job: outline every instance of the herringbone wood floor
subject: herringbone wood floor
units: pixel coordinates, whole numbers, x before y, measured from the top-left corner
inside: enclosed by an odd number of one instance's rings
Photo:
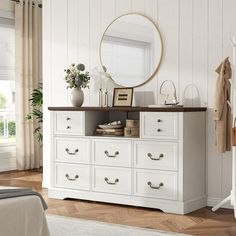
[[[113,223],[161,230],[184,233],[192,235],[217,236],[236,236],[236,221],[233,216],[233,211],[228,209],[221,209],[214,213],[208,208],[204,208],[187,215],[183,216],[171,214],[167,214],[157,210],[109,204],[94,202],[75,200],[56,200],[47,198],[47,190],[41,188],[42,176],[41,170],[37,171],[10,172],[6,173],[0,173],[0,185],[8,186],[29,187],[42,194],[49,206],[47,213],[52,214],[67,216]]]

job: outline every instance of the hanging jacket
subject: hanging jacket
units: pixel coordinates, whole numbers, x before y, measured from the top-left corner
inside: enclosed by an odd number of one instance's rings
[[[218,78],[216,84],[215,96],[213,116],[215,122],[216,140],[217,152],[221,153],[232,150],[231,149],[231,131],[232,127],[231,116],[231,108],[227,101],[230,101],[230,83],[229,79],[230,79],[232,75],[231,66],[229,61],[227,57],[219,66],[216,70],[218,74]]]

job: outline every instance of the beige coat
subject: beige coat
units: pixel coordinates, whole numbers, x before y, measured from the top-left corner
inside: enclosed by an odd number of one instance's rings
[[[215,98],[215,102],[213,115],[215,123],[216,135],[216,144],[218,152],[222,153],[231,150],[231,131],[232,127],[231,116],[231,109],[226,100],[230,101],[230,84],[229,80],[231,77],[232,73],[230,63],[227,57],[220,65],[216,70],[216,71],[219,75],[216,83]]]

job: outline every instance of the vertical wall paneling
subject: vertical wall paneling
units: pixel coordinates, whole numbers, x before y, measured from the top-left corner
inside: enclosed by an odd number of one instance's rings
[[[208,37],[209,41],[208,46],[208,108],[209,106],[208,113],[207,131],[208,149],[208,195],[214,198],[221,198],[222,184],[222,155],[218,154],[215,147],[215,125],[213,121],[212,114],[212,110],[214,98],[215,82],[216,84],[217,75],[215,72],[216,67],[218,66],[222,59],[222,0],[209,0],[209,30]]]
[[[175,84],[177,90],[178,92],[179,70],[179,45],[178,41],[179,37],[179,0],[174,1],[168,0],[158,0],[158,23],[163,39],[164,50],[163,59],[160,69],[158,73],[158,89],[161,83],[165,80],[172,80]],[[172,85],[170,88],[170,84],[166,84],[164,92],[167,92],[173,94],[173,90]],[[161,96],[158,98],[163,98]],[[176,95],[179,97],[179,94]],[[159,99],[160,103],[161,99]]]
[[[78,4],[78,9],[77,13],[79,18],[78,21],[78,29],[79,27],[78,34],[78,43],[77,41],[78,47],[78,63],[82,63],[85,64],[86,69],[89,70],[90,68],[90,27],[89,29],[90,23],[90,0],[85,0],[87,1],[81,0],[77,0]],[[89,105],[90,103],[90,95],[89,97],[90,91],[87,89],[85,89],[84,92],[85,97],[84,106]]]
[[[116,7],[116,15],[117,17],[121,15],[126,14],[131,12],[131,0],[117,0],[115,1]]]
[[[134,105],[141,106],[145,106],[145,90],[144,86],[140,86],[142,87],[135,88],[134,91]],[[131,2],[132,12],[136,12],[138,13],[145,14],[145,6],[146,8],[145,2],[147,1],[143,0],[132,0]]]
[[[145,96],[144,97],[144,104],[147,105],[152,104],[156,104],[157,102],[157,96],[158,92],[157,81],[158,76],[156,75],[155,77],[151,79],[148,83],[144,85]],[[145,3],[145,15],[146,15],[158,25],[157,18],[157,8],[158,0],[146,0]]]
[[[101,0],[101,26],[102,34],[106,28],[107,28],[111,21],[115,19],[116,17],[116,4],[115,0]],[[108,81],[107,86],[109,92],[109,105],[112,105],[112,96],[113,88],[117,86],[111,81]]]
[[[197,1],[193,1],[192,10],[193,8],[192,17],[193,18],[192,23],[193,27],[192,28],[193,35],[192,37],[193,43],[192,48],[193,46],[193,69],[192,73],[193,75],[193,79],[192,83],[197,87],[198,92],[193,87],[192,89],[193,101],[193,105],[202,106],[207,106],[207,80],[208,58],[207,50],[208,44],[207,38],[208,36],[208,1],[204,0],[199,0]],[[202,82],[205,81],[205,83]]]
[[[90,0],[90,51],[90,71],[92,70],[93,71],[96,67],[100,69],[99,50],[100,40],[102,35],[101,24],[101,0]],[[90,105],[95,105],[95,106],[99,105],[98,96],[99,82],[94,80],[95,79],[91,79],[90,86]]]
[[[67,1],[63,0],[52,0],[51,13],[51,39],[52,41],[51,50],[52,55],[51,56],[52,62],[51,67],[52,73],[51,71],[52,81],[53,79],[52,87],[53,91],[51,95],[53,100],[51,101],[53,105],[68,105],[67,92],[66,85],[63,79],[64,75],[64,68],[67,66],[68,60],[67,61],[68,55],[68,30],[67,7]],[[64,94],[64,96],[61,95]]]
[[[180,79],[179,84],[180,88],[180,92],[179,96],[183,103],[183,97],[189,101],[192,97],[193,96],[192,91],[193,91],[191,87],[186,88],[188,87],[187,86],[192,84],[193,82],[193,29],[194,25],[193,24],[193,1],[195,0],[180,0],[180,25],[179,50],[179,71]],[[189,104],[187,105],[191,105],[193,104]]]
[[[78,62],[79,46],[80,46],[79,42],[79,33],[80,29],[79,20],[79,15],[81,14],[78,14],[79,10],[79,1],[77,0],[69,0],[68,3],[68,65],[72,63],[76,63]]]
[[[176,86],[178,98],[182,101],[182,97],[186,86],[193,83],[198,87],[202,106],[207,104],[208,108],[207,117],[207,150],[208,202],[211,206],[228,194],[231,188],[231,152],[223,155],[217,153],[215,146],[215,130],[212,113],[215,85],[217,77],[215,70],[223,58],[229,55],[232,60],[232,49],[229,42],[229,38],[236,33],[236,16],[234,12],[236,5],[236,0],[86,0],[44,0],[43,23],[43,35],[44,39],[43,46],[44,66],[43,70],[44,96],[44,120],[49,121],[44,123],[44,133],[50,133],[50,127],[48,106],[57,106],[70,105],[69,97],[71,92],[66,89],[66,85],[63,79],[64,75],[64,68],[73,62],[83,62],[90,71],[95,67],[100,67],[99,55],[98,55],[100,39],[102,34],[110,22],[116,17],[129,12],[138,12],[146,15],[156,21],[163,37],[164,53],[162,62],[158,75],[145,85],[135,89],[136,105],[148,105],[152,103],[148,93],[154,93],[155,102],[163,100],[158,95],[161,82],[167,79],[173,80]],[[95,90],[94,84],[92,80],[90,90],[85,92],[85,105],[98,105],[98,94]],[[47,186],[48,165],[50,153],[49,139],[45,135],[44,154],[44,186]],[[191,104],[196,96],[195,90],[191,88],[187,91],[186,96]],[[110,81],[109,85],[111,92],[116,84]],[[112,92],[110,96],[110,106],[112,99]]]

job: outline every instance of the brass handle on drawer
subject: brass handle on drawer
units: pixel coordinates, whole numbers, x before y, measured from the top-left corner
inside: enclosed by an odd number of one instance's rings
[[[103,152],[105,153],[107,157],[111,158],[115,158],[118,154],[119,156],[119,151],[116,151],[114,155],[110,155],[108,151],[106,150]]]
[[[154,161],[158,160],[157,161],[162,159],[164,156],[164,154],[160,154],[158,158],[154,158],[152,154],[150,153],[147,154],[147,156],[152,160],[156,160]]]
[[[71,129],[71,127],[69,126],[67,126],[66,129]]]
[[[157,129],[157,132],[161,132],[162,130],[161,129]]]
[[[72,119],[69,117],[66,118],[67,122],[68,121]]]
[[[103,179],[105,180],[107,184],[112,185],[114,185],[118,183],[119,181],[119,179],[115,179],[115,181],[114,182],[110,182],[108,178],[106,177]]]
[[[77,181],[75,180],[79,178],[79,175],[75,175],[75,177],[74,178],[70,178],[68,173],[67,175],[66,173],[65,177],[70,181]]]
[[[162,182],[158,185],[160,186],[153,186],[151,181],[148,181],[147,183],[150,187],[150,188],[154,189],[158,189],[157,190],[164,186],[164,184]]]
[[[68,148],[66,148],[65,151],[70,155],[77,155],[75,154],[79,152],[78,148],[77,150],[76,148],[74,152],[70,152]]]

